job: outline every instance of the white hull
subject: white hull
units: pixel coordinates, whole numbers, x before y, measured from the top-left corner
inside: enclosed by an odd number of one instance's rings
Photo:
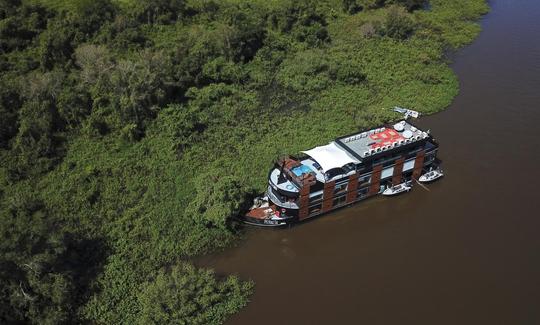
[[[388,196],[392,196],[397,195],[401,193],[407,192],[411,190],[412,188],[411,186],[406,183],[402,183],[392,187],[389,187],[382,192],[382,195]]]
[[[435,171],[431,171],[419,177],[419,182],[423,183],[427,183],[432,182],[440,178],[444,175],[441,170],[433,170]]]

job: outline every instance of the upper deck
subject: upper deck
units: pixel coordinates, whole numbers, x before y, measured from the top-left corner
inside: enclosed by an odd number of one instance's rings
[[[381,127],[338,138],[334,141],[360,161],[362,161],[367,158],[392,149],[419,141],[429,137],[428,132],[423,131],[404,120],[395,124],[391,127]]]
[[[329,181],[336,181],[353,174],[360,170],[365,170],[375,163],[381,163],[381,159],[387,162],[401,156],[407,156],[407,152],[416,152],[420,146],[427,150],[438,146],[427,132],[421,130],[406,121],[401,121],[395,124],[359,132],[338,138],[326,145],[313,148],[302,152],[307,155],[301,158],[285,157],[279,160],[269,174],[269,182],[272,187],[287,196],[296,196],[305,185],[323,184]]]

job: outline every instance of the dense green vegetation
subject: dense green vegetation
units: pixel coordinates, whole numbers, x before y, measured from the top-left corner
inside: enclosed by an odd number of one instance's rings
[[[194,268],[188,258],[227,246],[240,234],[229,218],[238,213],[254,194],[264,190],[266,173],[276,156],[324,143],[333,137],[397,118],[388,108],[398,104],[430,114],[446,107],[458,91],[457,79],[448,67],[444,53],[470,42],[480,30],[476,21],[488,8],[483,0],[387,0],[222,0],[150,0],[0,0],[0,319],[2,323],[19,321],[46,324],[81,322],[104,323],[167,323],[198,324],[219,323],[246,304],[253,285],[236,277],[218,278],[210,271]]]

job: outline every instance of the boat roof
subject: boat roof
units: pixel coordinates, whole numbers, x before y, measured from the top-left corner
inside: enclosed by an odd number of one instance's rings
[[[408,122],[403,120],[392,125],[377,128],[365,131],[363,131],[336,139],[335,142],[341,147],[354,155],[357,159],[362,160],[371,156],[397,147],[403,145],[409,144],[423,139],[429,137],[429,133],[421,130]]]
[[[348,152],[339,146],[334,142],[332,142],[327,145],[315,147],[315,148],[302,152],[306,154],[312,158],[320,165],[323,172],[336,168],[340,168],[348,164],[352,163],[356,164],[361,162]]]
[[[313,170],[319,170],[323,173],[335,168],[341,168],[346,165],[351,163],[358,164],[370,157],[398,147],[414,143],[430,137],[429,133],[418,128],[405,120],[402,120],[394,124],[362,131],[338,138],[327,145],[321,146],[302,152],[319,164],[321,168],[316,168]]]

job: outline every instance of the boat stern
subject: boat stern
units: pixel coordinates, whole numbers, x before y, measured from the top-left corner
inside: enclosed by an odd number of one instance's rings
[[[264,199],[256,198],[254,204],[242,218],[244,223],[252,225],[261,226],[270,226],[277,227],[286,225],[292,223],[294,216],[288,216],[278,211],[276,207],[272,205],[270,205],[267,198],[262,198]]]

